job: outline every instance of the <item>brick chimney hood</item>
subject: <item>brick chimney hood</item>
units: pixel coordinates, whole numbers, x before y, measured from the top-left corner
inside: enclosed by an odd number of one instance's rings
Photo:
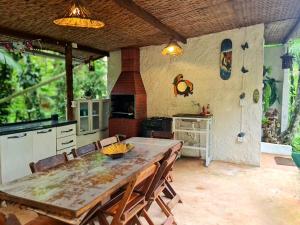
[[[141,76],[140,71],[140,52],[139,48],[123,48],[121,50],[122,70],[120,75],[118,79],[111,92],[112,95],[127,95],[146,94],[146,93]]]
[[[143,120],[147,117],[147,98],[145,89],[142,80],[140,72],[140,53],[139,48],[125,48],[121,49],[122,69],[121,73],[118,79],[111,92],[111,116],[109,120],[109,135],[112,136],[118,134],[124,134],[127,138],[141,135],[141,124]]]

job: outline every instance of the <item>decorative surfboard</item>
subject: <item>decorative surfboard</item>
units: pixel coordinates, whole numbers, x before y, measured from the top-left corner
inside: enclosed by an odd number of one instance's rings
[[[220,76],[223,80],[227,80],[229,79],[231,75],[232,61],[232,41],[229,39],[224,39],[221,44],[220,64]]]

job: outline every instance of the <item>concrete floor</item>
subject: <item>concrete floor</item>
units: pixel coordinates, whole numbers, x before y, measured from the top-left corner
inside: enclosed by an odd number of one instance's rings
[[[265,154],[262,157],[261,167],[252,167],[220,162],[214,162],[207,168],[203,167],[203,163],[196,159],[184,158],[176,162],[174,175],[175,179],[173,186],[180,195],[184,203],[176,206],[173,211],[178,225],[300,225],[300,172],[296,167],[282,166],[275,165],[274,156]],[[153,206],[150,211],[151,216],[156,224],[160,224],[164,219],[163,215],[157,206]],[[28,213],[20,212],[17,215],[24,224],[29,216]]]
[[[183,200],[184,204],[178,204],[174,210],[174,214],[178,225],[300,225],[300,171],[296,167],[282,166],[276,166],[273,155],[263,154],[262,159],[261,167],[252,167],[220,162],[214,162],[207,168],[203,167],[201,161],[193,159],[181,159],[176,163],[175,170],[175,178],[174,187],[181,196]],[[151,214],[155,215],[156,222],[159,222],[162,214],[154,207]]]

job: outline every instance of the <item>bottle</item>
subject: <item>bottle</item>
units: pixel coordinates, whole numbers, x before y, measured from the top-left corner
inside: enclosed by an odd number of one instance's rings
[[[212,114],[210,112],[210,104],[207,104],[206,114],[208,115]]]

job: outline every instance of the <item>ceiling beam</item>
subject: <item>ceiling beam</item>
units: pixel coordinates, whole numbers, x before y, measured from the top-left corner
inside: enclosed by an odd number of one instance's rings
[[[300,17],[299,17],[292,28],[288,31],[284,39],[283,40],[283,44],[287,43],[292,37],[292,35],[298,30],[296,29],[300,27]]]
[[[53,45],[59,45],[64,47],[67,46],[68,42],[69,41],[58,40],[53,38],[42,36],[24,32],[22,32],[6,28],[0,27],[0,34],[11,37],[14,37],[18,39],[38,40],[38,39],[42,42]],[[109,56],[109,52],[102,50],[83,45],[77,44],[77,46],[76,50],[90,53],[105,56]]]
[[[126,9],[142,19],[161,31],[171,37],[185,44],[187,43],[187,41],[186,37],[185,37],[166,25],[164,24],[154,16],[135,3],[131,0],[114,0],[119,6]]]

